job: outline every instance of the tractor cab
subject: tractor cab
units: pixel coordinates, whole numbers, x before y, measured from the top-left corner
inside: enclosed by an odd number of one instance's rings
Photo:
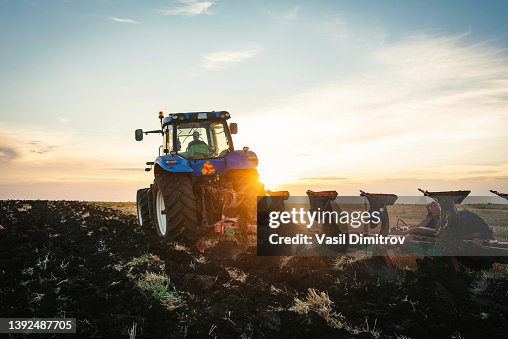
[[[172,114],[162,120],[162,129],[164,137],[163,144],[164,153],[169,153],[180,156],[187,159],[204,159],[224,157],[230,152],[234,150],[231,134],[236,132],[236,124],[231,124],[231,129],[227,122],[230,116],[228,112],[220,111],[222,112],[210,112],[182,113]]]

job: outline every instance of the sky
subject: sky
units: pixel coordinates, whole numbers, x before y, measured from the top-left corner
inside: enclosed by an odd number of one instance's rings
[[[160,138],[151,134],[142,142],[134,141],[135,128],[157,129],[157,112],[228,110],[239,127],[235,148],[246,146],[258,154],[262,179],[269,189],[288,189],[292,195],[303,195],[307,189],[337,190],[341,195],[357,195],[359,190],[418,196],[417,188],[432,190],[470,189],[474,195],[490,195],[489,188],[508,193],[508,3],[504,1],[218,1],[53,0],[0,0],[0,199],[58,199],[134,201],[137,188],[146,187],[153,179],[153,172],[144,172],[144,163],[156,157]]]

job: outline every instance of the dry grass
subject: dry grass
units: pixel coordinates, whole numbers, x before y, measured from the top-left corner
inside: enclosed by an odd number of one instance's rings
[[[508,241],[508,205],[494,204],[474,204],[472,205],[459,205],[458,208],[460,210],[467,210],[477,214],[486,221],[489,226],[493,227],[494,232],[495,236],[498,241]]]
[[[140,256],[132,259],[128,264],[129,267],[138,266],[146,264],[155,264],[161,267],[162,268],[164,267],[164,263],[160,258],[159,256],[154,254],[150,253],[147,252]]]
[[[342,271],[348,268],[348,267],[352,267],[353,264],[359,262],[369,257],[365,256],[352,257],[344,256],[340,256],[332,259],[332,269],[340,271]]]
[[[388,206],[388,210],[390,219],[390,227],[395,227],[399,218],[411,226],[415,226],[421,222],[425,218],[427,214],[426,205],[406,204],[397,204],[389,207]]]
[[[502,274],[508,275],[508,264],[494,263],[491,269],[494,273],[495,272]]]
[[[228,273],[231,278],[238,281],[242,283],[245,283],[248,276],[246,273],[236,268],[227,267],[226,269]]]
[[[25,212],[31,210],[32,206],[29,204],[23,204],[22,207],[18,208],[17,210],[20,212]]]
[[[127,334],[129,335],[129,339],[134,339],[136,337],[137,333],[137,323],[135,322],[133,322],[132,326],[128,329]]]
[[[299,314],[306,314],[310,312],[315,312],[324,319],[325,319],[330,327],[339,329],[346,327],[344,316],[341,314],[334,311],[332,307],[333,303],[326,292],[321,292],[310,287],[306,296],[304,299],[294,298],[293,305],[288,309]]]
[[[177,251],[183,251],[187,253],[190,253],[190,249],[184,245],[179,243],[175,243],[174,245],[174,249]]]
[[[213,248],[219,243],[219,239],[215,237],[213,238],[201,238],[196,245],[197,249],[201,252],[204,252]]]
[[[137,285],[140,290],[147,295],[159,300],[168,310],[172,310],[177,308],[183,305],[183,301],[181,297],[177,294],[176,290],[170,291],[171,286],[169,278],[164,274],[159,274],[152,272],[147,271],[142,279],[139,280]]]
[[[390,258],[393,266],[397,268],[414,271],[417,267],[416,259],[421,258],[423,258],[423,256],[392,256]]]
[[[475,272],[476,277],[473,281],[470,289],[473,295],[479,296],[484,295],[489,295],[494,286],[498,284],[506,279],[506,273],[502,273],[494,270],[487,271]]]
[[[136,203],[134,202],[96,202],[95,204],[103,207],[115,209],[125,212],[125,213],[137,215],[137,210]]]
[[[271,285],[269,290],[270,292],[270,294],[274,295],[278,295],[284,292],[280,289],[272,285]]]
[[[198,257],[194,257],[194,262],[200,264],[204,264],[208,263],[208,261],[205,256],[202,255]]]

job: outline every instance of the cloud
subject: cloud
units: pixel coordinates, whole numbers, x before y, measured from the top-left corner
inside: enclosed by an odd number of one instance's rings
[[[215,1],[207,0],[203,1],[187,0],[179,0],[177,1],[183,5],[181,6],[168,9],[161,9],[157,11],[163,15],[175,15],[192,16],[196,16],[202,14],[212,15],[213,14],[210,10],[210,7],[215,4]]]
[[[142,162],[134,158],[140,154],[138,148],[143,145],[133,145],[129,150],[133,159],[126,157],[127,153],[121,154],[127,138],[118,140],[114,137],[92,138],[86,133],[82,134],[71,129],[53,129],[43,126],[0,123],[0,130],[4,131],[0,135],[1,146],[0,153],[0,161],[4,164],[0,171],[0,182],[9,182],[56,181],[66,177],[88,177],[97,179],[104,178],[114,180],[131,180],[119,177],[116,168],[133,168],[139,166]],[[142,167],[138,167],[140,176],[145,175]],[[132,176],[136,178],[136,173],[132,172]],[[15,162],[9,163],[14,158]],[[130,172],[125,176],[131,176]],[[37,170],[33,171],[35,165]]]
[[[225,68],[231,65],[240,63],[250,59],[254,57],[260,53],[262,49],[259,45],[255,44],[251,44],[235,49],[224,50],[213,52],[203,56],[201,62],[201,68],[208,70],[217,70]]]
[[[139,21],[127,18],[111,17],[110,16],[110,20],[114,21],[113,22],[125,24],[142,24]]]
[[[1,146],[0,149],[0,165],[3,164],[7,163],[16,158],[18,155],[17,151],[15,149],[8,147]]]
[[[285,11],[268,11],[268,15],[273,19],[273,21],[279,24],[290,24],[292,23],[298,18],[299,14],[299,6],[295,6]]]
[[[63,116],[59,116],[58,118],[57,116],[57,120],[63,125],[68,125],[69,121],[69,119],[68,118]]]
[[[398,177],[401,169],[413,169],[426,179],[464,177],[464,172],[479,164],[494,164],[506,159],[505,150],[508,143],[508,58],[507,51],[490,42],[470,42],[467,35],[453,36],[432,36],[420,34],[391,43],[374,44],[355,60],[355,66],[362,71],[350,73],[345,72],[325,85],[312,87],[248,112],[242,123],[250,126],[243,136],[245,144],[257,145],[254,150],[263,157],[263,163],[268,163],[271,176],[290,168],[297,178],[310,173],[316,176],[334,176],[340,169],[340,175],[355,180],[359,178],[377,178],[381,180]],[[274,150],[273,143],[259,141],[259,131],[266,130],[266,121],[277,128],[277,135],[285,135],[276,145],[284,152],[284,157]],[[508,171],[505,167],[496,177],[506,177]]]
[[[299,8],[298,6],[294,6],[294,7],[282,15],[282,19],[287,22],[291,22],[295,20],[298,16]]]
[[[504,175],[506,176],[497,176],[499,177],[493,176],[482,176],[468,177],[459,179],[459,180],[468,181],[477,181],[492,180],[496,180],[503,181],[508,180],[508,175]]]
[[[351,28],[348,24],[346,20],[342,15],[338,14],[334,14],[325,20],[314,25],[314,28],[324,36],[334,42],[347,42],[349,43],[352,39],[353,34]]]
[[[53,152],[58,148],[57,146],[44,144],[44,143],[38,140],[34,140],[27,142],[30,146],[29,152],[31,152],[42,155],[45,154]]]
[[[506,61],[506,50],[497,47],[488,42],[466,43],[467,34],[455,36],[429,37],[422,34],[415,34],[395,44],[385,46],[371,55],[373,61],[383,66],[394,75],[403,79],[416,81],[433,86],[437,84],[457,87],[471,84],[465,81],[492,80],[496,79],[507,80],[508,72]]]

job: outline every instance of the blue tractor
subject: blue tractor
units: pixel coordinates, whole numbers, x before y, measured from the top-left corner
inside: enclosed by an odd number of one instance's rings
[[[247,226],[254,221],[257,197],[265,195],[264,186],[259,180],[257,169],[258,161],[256,154],[245,147],[241,150],[234,150],[232,135],[237,133],[237,124],[227,122],[231,115],[225,111],[171,113],[164,117],[164,112],[159,112],[160,130],[144,131],[138,128],[135,132],[135,140],[141,141],[144,135],[152,133],[162,135],[162,141],[158,155],[154,162],[147,162],[147,171],[154,170],[154,180],[150,187],[139,189],[137,193],[137,211],[139,224],[148,227],[154,227],[158,235],[170,240],[193,240],[197,238],[199,228],[211,226],[227,217],[237,217],[240,234],[247,232]]]

